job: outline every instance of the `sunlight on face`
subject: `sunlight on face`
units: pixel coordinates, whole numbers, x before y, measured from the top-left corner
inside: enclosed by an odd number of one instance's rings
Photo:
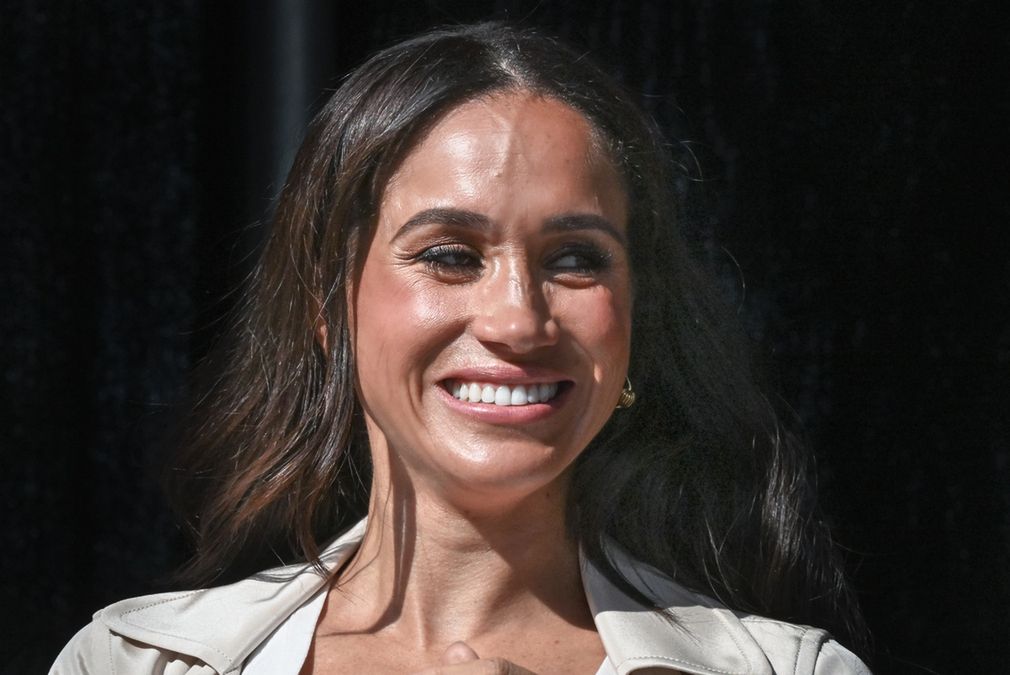
[[[356,291],[354,344],[360,391],[377,468],[392,454],[402,464],[416,489],[432,490],[445,499],[488,504],[523,498],[536,491],[564,486],[564,471],[611,416],[628,367],[631,323],[631,277],[625,240],[628,206],[621,179],[584,116],[562,103],[526,93],[507,93],[467,103],[448,113],[407,157],[387,185]]]

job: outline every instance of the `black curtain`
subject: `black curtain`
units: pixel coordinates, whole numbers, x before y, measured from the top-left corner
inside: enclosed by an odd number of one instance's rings
[[[560,34],[610,65],[664,126],[684,159],[685,222],[704,240],[740,316],[804,426],[818,457],[824,506],[833,517],[875,639],[873,662],[880,672],[998,672],[1010,637],[1010,456],[1006,383],[1010,370],[1010,252],[1003,232],[1010,214],[1003,129],[1008,120],[1005,9],[979,3],[870,3],[665,1],[647,0],[323,3],[306,0],[219,3],[52,0],[0,4],[0,204],[4,207],[0,248],[0,357],[3,368],[0,491],[4,511],[2,604],[5,672],[44,672],[62,645],[99,607],[126,596],[160,590],[186,545],[164,505],[157,479],[174,403],[185,393],[188,370],[213,339],[261,237],[263,220],[305,122],[342,75],[375,49],[431,25],[500,17]]]

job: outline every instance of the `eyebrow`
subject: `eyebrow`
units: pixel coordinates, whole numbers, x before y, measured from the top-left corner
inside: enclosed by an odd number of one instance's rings
[[[487,230],[493,226],[491,220],[485,216],[471,211],[451,208],[433,208],[420,211],[407,220],[397,231],[391,240],[393,242],[417,228],[428,225],[437,224],[446,225],[468,229]]]
[[[407,220],[397,231],[391,240],[393,242],[415,229],[428,225],[436,224],[485,231],[493,226],[491,219],[484,215],[463,209],[447,208],[433,208],[420,211]],[[563,214],[549,218],[544,225],[543,231],[550,233],[590,230],[602,231],[623,246],[627,245],[626,237],[616,226],[604,217],[594,214],[574,213],[576,214]]]
[[[605,218],[596,214],[577,214],[566,214],[549,218],[545,225],[544,230],[548,232],[566,232],[586,230],[596,230],[604,232],[623,246],[627,246],[626,236],[615,225]]]

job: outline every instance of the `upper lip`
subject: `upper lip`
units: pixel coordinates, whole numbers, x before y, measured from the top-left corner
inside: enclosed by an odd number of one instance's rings
[[[451,380],[469,382],[493,384],[537,384],[568,381],[571,379],[555,370],[541,367],[496,364],[484,366],[473,366],[454,370],[442,376],[441,381]]]

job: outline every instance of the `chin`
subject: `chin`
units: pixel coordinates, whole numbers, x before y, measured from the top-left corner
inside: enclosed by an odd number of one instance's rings
[[[501,443],[476,454],[471,446],[463,453],[456,455],[444,466],[436,470],[439,475],[437,481],[444,497],[453,502],[460,502],[469,510],[501,509],[510,505],[517,505],[535,495],[560,495],[567,489],[569,469],[578,453],[570,451],[563,453],[557,448],[542,445]]]

